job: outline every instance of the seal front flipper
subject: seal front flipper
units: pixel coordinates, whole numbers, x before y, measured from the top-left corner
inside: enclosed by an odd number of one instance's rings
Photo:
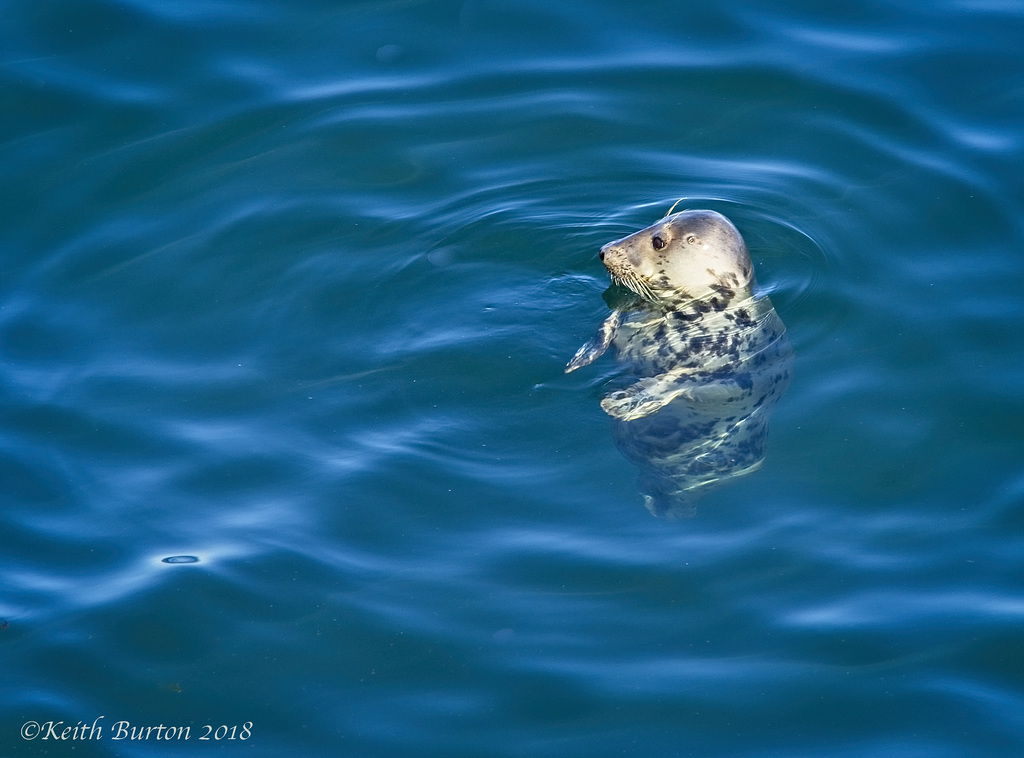
[[[629,421],[645,417],[659,410],[687,390],[683,372],[672,371],[657,376],[641,379],[623,390],[612,392],[601,401],[601,408],[614,418],[624,421]]]
[[[564,373],[569,373],[577,369],[590,364],[604,354],[614,338],[622,319],[622,312],[615,309],[603,322],[595,336],[581,347],[567,365]]]
[[[750,392],[733,378],[717,381],[701,381],[694,378],[695,369],[680,368],[652,377],[641,379],[623,390],[612,392],[601,401],[601,408],[616,419],[627,421],[643,418],[659,410],[678,398],[683,397],[693,404],[706,405],[724,405],[741,399]]]

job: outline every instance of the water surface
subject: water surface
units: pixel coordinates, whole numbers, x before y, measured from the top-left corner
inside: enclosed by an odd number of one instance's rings
[[[1024,116],[1024,9],[998,0],[856,3],[689,3],[299,2],[76,0],[58,5],[8,3],[0,53],[0,519],[0,754],[170,757],[204,752],[373,756],[1008,756],[1024,750],[1024,657],[1021,653],[1024,499],[1022,120]],[[695,518],[670,523],[648,515],[598,402],[618,370],[610,359],[565,377],[563,366],[607,312],[598,247],[659,219],[676,200],[726,213],[739,227],[796,351],[793,383],[774,413],[765,467],[702,500]],[[21,736],[26,722],[92,723],[101,716],[102,738],[61,742]],[[193,727],[189,741],[114,740],[114,722]],[[248,739],[198,741],[204,728],[252,723]]]

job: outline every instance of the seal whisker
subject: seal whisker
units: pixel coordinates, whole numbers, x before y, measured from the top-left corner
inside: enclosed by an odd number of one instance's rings
[[[628,272],[623,275],[612,275],[613,281],[627,288],[644,299],[656,304],[660,299],[654,292],[648,283],[642,279],[633,272]]]
[[[674,203],[666,214],[664,218],[666,218],[671,215],[675,209],[685,198],[680,198]]]

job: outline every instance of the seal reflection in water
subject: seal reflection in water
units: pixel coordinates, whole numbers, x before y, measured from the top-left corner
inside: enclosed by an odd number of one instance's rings
[[[639,483],[647,508],[657,516],[692,516],[694,498],[712,486],[756,470],[763,463],[770,412],[790,382],[792,353],[783,324],[767,297],[754,295],[755,279],[747,247],[734,225],[718,212],[691,210],[670,215],[646,229],[604,246],[599,255],[615,283],[630,289],[630,297],[610,314],[593,339],[580,349],[566,367],[567,373],[592,363],[613,344],[620,359],[629,365],[635,382],[606,396],[600,406],[615,419],[614,436],[621,453],[641,470]]]

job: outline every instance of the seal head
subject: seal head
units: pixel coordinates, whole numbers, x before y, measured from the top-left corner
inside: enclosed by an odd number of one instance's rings
[[[599,256],[614,280],[630,289],[642,298],[669,308],[691,301],[726,295],[731,299],[737,295],[750,295],[755,285],[753,269],[747,248],[738,230],[725,216],[710,210],[691,210],[674,214],[641,231],[605,245]]]

